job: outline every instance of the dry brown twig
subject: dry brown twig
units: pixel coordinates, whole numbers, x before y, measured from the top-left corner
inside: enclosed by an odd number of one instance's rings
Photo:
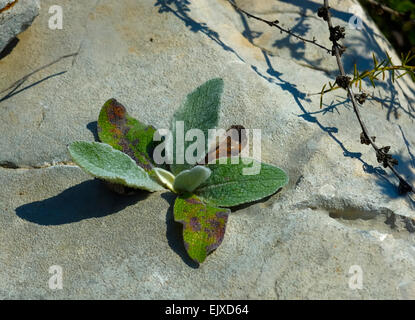
[[[336,84],[341,88],[347,91],[348,96],[351,101],[353,108],[355,114],[361,127],[362,131],[360,138],[362,144],[371,145],[374,150],[375,150],[378,162],[382,164],[385,168],[389,168],[399,181],[398,189],[400,194],[405,194],[410,192],[415,193],[415,188],[410,185],[399,173],[395,168],[398,163],[398,161],[389,154],[391,146],[380,147],[376,145],[375,141],[376,137],[370,135],[366,125],[362,119],[358,106],[357,100],[364,102],[362,95],[355,95],[351,86],[351,78],[346,73],[341,58],[342,54],[345,52],[346,48],[339,43],[339,40],[345,37],[345,28],[338,26],[333,26],[328,0],[324,0],[324,5],[318,11],[318,15],[327,22],[330,34],[330,40],[333,45],[331,50],[317,43],[316,39],[310,40],[304,38],[297,35],[290,30],[280,26],[278,20],[273,21],[269,21],[254,15],[238,7],[234,1],[235,0],[228,0],[237,11],[241,12],[249,17],[265,23],[270,26],[275,27],[281,31],[302,41],[313,44],[325,50],[329,53],[336,57],[336,59],[340,74],[336,79]]]
[[[347,91],[349,99],[350,99],[357,118],[362,129],[361,137],[361,143],[372,146],[376,153],[378,162],[383,164],[383,166],[389,168],[398,179],[399,181],[399,185],[398,189],[401,194],[405,194],[409,192],[415,193],[415,189],[398,173],[394,166],[398,164],[398,161],[389,154],[390,146],[382,147],[378,147],[375,143],[375,137],[370,135],[366,126],[362,119],[357,103],[355,95],[350,84],[350,78],[346,74],[341,58],[343,51],[342,46],[337,42],[346,35],[340,26],[333,26],[329,4],[329,0],[324,0],[324,6],[319,9],[319,16],[323,18],[327,22],[330,34],[330,39],[333,44],[333,48],[340,74],[336,79],[336,83],[341,87]]]

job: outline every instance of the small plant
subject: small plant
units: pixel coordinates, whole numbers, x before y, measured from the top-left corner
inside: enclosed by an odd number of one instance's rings
[[[102,180],[132,188],[154,192],[168,189],[177,194],[174,206],[174,220],[183,224],[183,241],[188,254],[195,262],[202,263],[210,252],[218,248],[224,237],[227,222],[231,207],[255,201],[271,195],[288,183],[288,178],[285,172],[277,167],[237,155],[229,154],[206,164],[176,161],[176,152],[166,154],[172,154],[170,169],[164,164],[159,166],[153,157],[155,148],[159,147],[166,141],[155,141],[154,136],[156,129],[146,125],[128,115],[125,108],[114,99],[107,101],[101,110],[98,123],[98,134],[101,142],[74,141],[69,147],[69,151],[74,161],[88,173]],[[184,103],[174,115],[171,125],[173,146],[177,147],[176,134],[176,123],[183,122],[185,131],[192,129],[202,130],[207,140],[208,130],[217,127],[219,115],[220,100],[223,89],[223,79],[214,79],[207,82],[188,95]],[[248,163],[259,166],[260,170],[257,175],[243,175]],[[184,141],[184,147],[189,147],[193,142]],[[206,144],[205,155],[212,153]]]
[[[367,70],[359,72],[356,63],[354,67],[354,74],[353,79],[346,74],[342,60],[342,56],[345,52],[347,48],[340,43],[340,40],[346,37],[345,28],[339,25],[335,26],[333,25],[331,13],[329,4],[329,0],[324,0],[323,6],[318,9],[317,15],[327,23],[329,34],[329,39],[332,44],[332,48],[330,49],[318,43],[316,39],[307,39],[296,34],[290,29],[282,28],[278,20],[270,21],[256,16],[240,8],[234,0],[228,0],[231,5],[238,11],[249,17],[262,22],[272,27],[276,27],[279,31],[306,43],[319,47],[336,58],[337,63],[340,73],[336,78],[334,83],[328,82],[329,89],[325,83],[319,93],[308,95],[320,95],[320,109],[323,105],[323,96],[327,93],[342,88],[347,92],[347,96],[350,100],[355,114],[362,130],[360,134],[360,140],[362,144],[371,145],[376,153],[377,160],[384,168],[389,168],[399,181],[398,187],[398,191],[401,195],[405,195],[410,192],[415,193],[415,190],[395,168],[398,164],[398,160],[394,158],[389,152],[391,148],[390,146],[379,147],[375,142],[376,136],[370,135],[366,125],[359,111],[358,104],[363,105],[369,95],[362,90],[362,81],[368,79],[374,88],[376,86],[375,81],[378,81],[381,75],[384,81],[386,72],[391,74],[392,82],[408,74],[415,82],[415,67],[409,64],[415,57],[411,51],[406,55],[401,54],[402,64],[398,65],[393,64],[391,57],[387,53],[387,58],[379,62],[374,54],[372,55],[374,66],[373,70]],[[353,85],[359,88],[359,94],[355,94],[353,90]],[[382,9],[386,10],[387,6],[381,5]],[[377,5],[377,1],[371,0],[368,2],[375,2]]]
[[[393,83],[402,77],[408,74],[415,82],[415,66],[408,65],[415,57],[415,55],[411,55],[410,51],[406,56],[402,55],[401,57],[402,61],[402,65],[393,65],[392,59],[388,53],[386,53],[387,58],[379,62],[374,53],[372,55],[374,67],[370,70],[366,70],[360,73],[356,64],[354,66],[354,70],[353,79],[348,78],[348,82],[345,86],[347,90],[347,85],[359,87],[360,95],[355,94],[357,96],[359,104],[363,104],[368,96],[367,94],[363,92],[362,85],[362,80],[368,79],[374,88],[376,87],[375,81],[380,81],[379,77],[381,76],[382,80],[385,80],[385,73],[389,72]],[[341,88],[345,89],[337,79],[335,83],[330,82],[328,83],[329,89],[326,90],[327,84],[324,85],[320,93],[321,98],[320,101],[320,109],[323,105],[323,98],[324,94]],[[396,75],[400,71],[404,71],[403,73]]]

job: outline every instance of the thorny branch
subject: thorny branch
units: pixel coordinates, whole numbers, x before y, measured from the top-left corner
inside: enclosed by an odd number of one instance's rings
[[[351,87],[353,85],[359,86],[359,90],[362,91],[362,80],[367,79],[371,82],[375,89],[375,80],[379,80],[378,77],[382,74],[382,80],[385,80],[385,73],[388,72],[390,73],[392,78],[392,82],[396,81],[395,80],[395,74],[399,71],[405,71],[396,77],[396,80],[408,74],[415,80],[415,66],[408,65],[409,62],[415,58],[415,56],[410,56],[411,52],[409,52],[407,56],[402,55],[402,65],[395,65],[392,63],[392,59],[387,53],[387,58],[379,63],[373,54],[374,68],[371,70],[366,70],[360,73],[357,68],[356,63],[355,66],[354,76],[350,83]],[[340,86],[331,84],[331,82],[329,82],[330,89],[324,90],[317,93],[309,93],[308,96],[321,95],[321,99],[326,93],[342,88]],[[327,86],[326,84],[324,88]]]
[[[353,82],[351,78],[346,73],[341,58],[342,54],[345,52],[346,48],[339,43],[339,40],[345,37],[345,28],[338,26],[334,27],[332,22],[329,4],[329,0],[324,0],[324,6],[318,10],[318,16],[324,19],[328,24],[330,35],[330,40],[333,45],[331,50],[324,46],[317,43],[316,39],[310,40],[295,34],[290,29],[286,29],[280,26],[278,20],[270,21],[256,16],[238,7],[234,0],[228,0],[235,9],[249,17],[267,24],[272,27],[275,27],[281,31],[297,39],[317,46],[325,50],[330,54],[336,57],[338,67],[340,71],[340,75],[336,79],[337,88],[342,88],[346,90],[352,103],[354,112],[358,120],[362,130],[360,137],[362,144],[371,145],[376,153],[378,162],[382,164],[385,168],[389,168],[399,180],[399,187],[398,189],[401,194],[405,194],[409,192],[415,193],[415,188],[410,185],[398,172],[394,167],[399,162],[389,154],[390,146],[378,147],[375,143],[376,137],[370,135],[366,126],[362,119],[360,112],[358,108],[357,101],[363,103],[366,97],[362,95],[354,94],[351,86]],[[401,69],[401,66],[396,67],[393,68]],[[385,7],[381,9],[388,11]],[[326,91],[331,91],[332,89]]]
[[[280,26],[279,21],[277,20],[272,21],[261,18],[254,15],[238,7],[234,0],[228,0],[231,5],[238,11],[244,14],[249,17],[267,24],[272,27],[276,27],[278,29],[282,32],[287,34],[301,41],[315,45],[325,50],[329,53],[331,54],[332,50],[318,43],[316,39],[314,38],[311,40],[300,36],[294,33],[292,30],[284,28],[285,27]]]
[[[336,83],[341,87],[346,90],[353,106],[354,111],[361,127],[363,132],[361,134],[360,138],[362,144],[371,145],[376,152],[378,162],[382,164],[385,168],[389,168],[399,180],[399,193],[404,194],[411,192],[415,193],[415,189],[398,173],[394,166],[398,164],[398,161],[389,154],[390,146],[383,147],[379,148],[375,143],[375,137],[370,135],[366,126],[362,119],[357,103],[356,98],[350,85],[351,78],[347,76],[340,56],[344,53],[344,47],[337,42],[341,39],[345,37],[344,29],[339,26],[333,26],[329,4],[329,0],[324,0],[324,6],[319,9],[318,15],[324,19],[327,22],[330,34],[330,39],[333,44],[333,53],[336,58],[340,74],[336,79]]]

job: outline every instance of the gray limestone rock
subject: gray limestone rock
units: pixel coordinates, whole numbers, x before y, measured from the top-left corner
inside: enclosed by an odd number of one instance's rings
[[[40,5],[39,0],[0,0],[0,53],[8,45],[10,41],[16,37],[19,34],[27,29],[31,25],[33,21],[39,13]]]
[[[324,51],[290,38],[274,29],[239,14],[224,0],[167,1],[137,0],[68,1],[63,3],[63,30],[50,30],[48,9],[55,1],[43,0],[40,15],[22,36],[19,46],[0,61],[0,180],[0,298],[61,298],[282,299],[413,299],[415,292],[415,204],[413,196],[398,196],[394,177],[378,166],[374,152],[367,146],[360,144],[360,128],[344,92],[339,90],[327,95],[322,110],[317,92],[337,75],[335,59]],[[131,196],[117,195],[70,163],[67,145],[76,140],[94,140],[99,109],[112,96],[125,105],[131,115],[158,128],[167,128],[169,120],[187,94],[205,81],[220,76],[225,82],[221,113],[221,129],[238,123],[247,129],[262,129],[262,160],[283,168],[290,175],[290,184],[268,200],[235,210],[230,216],[225,238],[221,246],[198,268],[187,258],[180,236],[181,226],[172,221],[173,194],[169,193],[141,193]],[[393,146],[391,151],[401,161],[397,168],[411,183],[415,183],[415,91],[413,83],[404,77],[394,84],[388,79],[373,90],[368,83],[363,86],[378,98],[368,100],[360,112],[380,144]],[[346,69],[350,73],[355,61],[362,70],[369,67],[373,51],[381,59],[387,50],[397,64],[400,60],[369,17],[360,11],[356,0],[330,1],[335,23],[346,27]],[[316,37],[323,45],[329,46],[327,26],[315,13],[321,1],[249,0],[238,2],[244,9],[268,19],[279,19],[281,23],[308,38]],[[63,290],[51,290],[48,285],[50,266],[61,265],[63,272]],[[357,13],[362,17],[363,29],[354,29],[348,22]],[[14,92],[4,90],[23,77],[24,81]]]

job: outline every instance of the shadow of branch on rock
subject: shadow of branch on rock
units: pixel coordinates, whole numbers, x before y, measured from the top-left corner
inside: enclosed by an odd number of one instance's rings
[[[200,32],[204,34],[208,37],[213,41],[219,45],[226,51],[232,52],[234,54],[242,61],[244,61],[240,55],[232,48],[224,43],[220,38],[218,33],[209,28],[205,23],[196,21],[189,16],[190,8],[189,9],[190,1],[188,0],[157,0],[154,6],[159,8],[159,13],[171,13],[181,20],[185,23],[186,27],[189,27],[190,31],[196,33]]]
[[[17,90],[24,82],[25,80],[18,84],[14,89],[4,96],[5,97],[0,98],[0,102],[2,102],[22,92],[40,84],[41,83],[50,79],[61,75],[66,73],[68,71],[62,71],[45,77],[44,78],[33,83],[19,90]]]
[[[5,89],[0,91],[0,94],[5,93],[3,92],[9,91],[4,97],[0,98],[0,102],[4,101],[21,92],[37,85],[49,79],[63,74],[68,71],[64,71],[60,72],[47,76],[36,82],[27,86],[21,90],[17,91],[31,76],[57,63],[64,59],[71,57],[75,57],[78,55],[80,48],[77,52],[73,53],[62,56],[55,60],[43,66],[36,69],[18,80]]]
[[[309,112],[306,110],[304,102],[309,102],[311,101],[306,94],[297,89],[296,85],[283,79],[283,74],[274,69],[269,54],[265,50],[261,50],[268,68],[265,72],[259,69],[257,66],[253,65],[251,67],[258,75],[269,82],[278,86],[285,91],[289,92],[292,96],[298,107],[302,113],[297,115],[306,121],[315,124],[333,140],[341,149],[345,157],[356,159],[362,163],[363,170],[367,173],[375,175],[379,184],[383,189],[383,193],[392,198],[395,197],[396,186],[391,181],[391,177],[386,176],[386,171],[379,166],[375,167],[363,160],[361,152],[353,152],[348,150],[343,143],[343,142],[338,139],[335,134],[338,133],[338,128],[334,127],[328,127],[322,124],[320,120],[311,114],[319,113],[323,110],[316,112]],[[244,15],[240,14],[243,26],[245,27],[244,33],[245,37],[251,42],[254,36],[250,36],[252,32],[251,31]],[[330,111],[338,107],[337,106],[330,106],[324,111]],[[340,105],[346,105],[348,98],[346,98]]]
[[[16,209],[16,214],[23,219],[41,225],[61,225],[80,221],[86,219],[103,217],[120,211],[127,207],[147,198],[149,193],[142,191],[130,196],[121,196],[109,190],[99,179],[85,181],[67,189],[55,196],[47,199],[26,204],[21,206]]]
[[[324,132],[341,148],[344,156],[356,159],[362,163],[363,170],[367,173],[375,175],[382,186],[384,186],[384,193],[393,198],[393,194],[396,187],[380,166],[373,166],[363,160],[361,152],[353,152],[348,150],[343,143],[335,136],[338,132],[338,128],[325,126],[317,117],[313,116],[316,112],[309,112],[305,107],[305,102],[311,102],[306,93],[300,91],[295,84],[283,79],[284,74],[278,71],[273,67],[269,53],[265,50],[261,49],[265,61],[267,65],[267,70],[262,70],[256,65],[251,65],[252,70],[268,82],[278,86],[283,90],[291,94],[294,100],[301,112],[298,116],[308,122],[316,125]],[[199,23],[192,19],[189,15],[190,10],[189,6],[190,0],[157,0],[155,6],[160,6],[159,13],[167,12],[172,13],[186,24],[192,32],[202,32],[225,49],[234,53],[240,57],[236,50],[223,43],[220,39],[218,33],[208,28],[205,23]],[[385,54],[375,39],[378,35],[368,25],[364,24],[364,30],[369,34],[365,36],[369,47],[380,57]],[[262,34],[251,30],[246,17],[238,11],[243,27],[242,35],[253,44],[253,40]],[[302,8],[306,7],[316,13],[321,5],[312,1],[300,0],[281,0]],[[347,23],[354,14],[332,9],[335,17]],[[359,56],[359,67],[363,69],[372,65],[373,61],[370,56],[363,58]],[[345,55],[345,65],[348,71],[353,69],[355,55],[348,53],[349,57]],[[388,109],[387,119],[394,113],[396,108],[392,105]],[[391,83],[381,83],[378,85],[386,90]],[[334,110],[337,106],[331,106],[324,111]],[[346,98],[342,105],[346,105],[347,99]],[[308,30],[302,30],[304,34]],[[411,113],[407,114],[411,117]]]

